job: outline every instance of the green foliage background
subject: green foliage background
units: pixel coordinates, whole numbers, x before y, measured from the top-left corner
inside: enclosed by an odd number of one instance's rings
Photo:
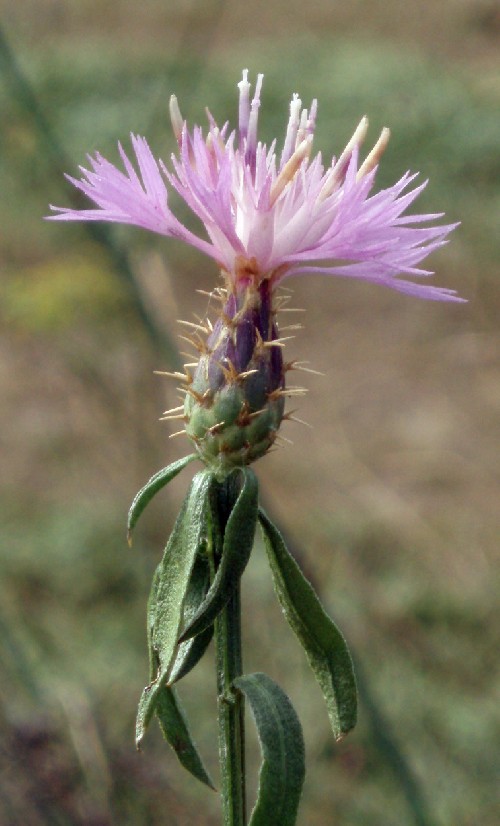
[[[291,92],[319,99],[318,145],[327,156],[340,151],[362,115],[369,114],[373,143],[381,127],[389,124],[393,135],[378,178],[383,186],[410,168],[431,179],[418,211],[443,211],[463,224],[432,262],[438,284],[455,288],[471,302],[463,307],[421,303],[373,287],[311,276],[293,283],[295,304],[306,309],[306,328],[287,349],[287,358],[307,359],[327,376],[307,378],[310,391],[298,414],[313,424],[312,432],[291,424],[285,434],[295,442],[256,467],[266,501],[297,556],[352,645],[361,676],[360,724],[344,742],[335,746],[313,678],[278,610],[262,548],[257,547],[244,582],[246,669],[267,672],[288,691],[304,724],[308,770],[300,822],[309,826],[494,825],[495,763],[498,759],[498,664],[493,656],[498,605],[499,282],[498,278],[499,138],[498,16],[492,4],[475,2],[315,2],[196,3],[122,0],[6,3],[2,20],[12,51],[59,146],[51,144],[4,51],[1,61],[0,440],[2,448],[0,630],[0,824],[213,826],[219,822],[217,799],[183,773],[157,732],[148,736],[143,755],[132,745],[136,702],[147,677],[145,606],[151,576],[190,478],[190,467],[151,506],[129,551],[125,541],[125,515],[133,495],[153,472],[189,451],[157,418],[175,402],[175,390],[152,373],[170,366],[167,336],[176,336],[175,319],[206,313],[206,303],[194,290],[211,288],[217,276],[212,264],[177,244],[128,228],[113,228],[113,239],[127,247],[136,287],[133,291],[108,250],[82,226],[46,224],[47,203],[67,204],[71,195],[61,171],[73,172],[91,150],[116,159],[116,140],[127,145],[129,131],[144,133],[164,160],[174,148],[166,112],[168,96],[174,90],[189,121],[203,122],[206,105],[218,120],[236,118],[236,85],[243,67],[266,73],[260,123],[266,140],[283,134]],[[215,685],[210,652],[182,691],[199,747],[216,776]],[[145,327],[137,302],[146,309],[150,325]]]

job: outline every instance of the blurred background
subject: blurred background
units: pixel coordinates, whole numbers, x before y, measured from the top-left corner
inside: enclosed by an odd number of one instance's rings
[[[125,541],[125,515],[134,493],[155,471],[186,453],[189,447],[157,418],[177,401],[175,387],[152,372],[176,366],[177,319],[206,313],[206,301],[195,289],[211,290],[217,276],[213,263],[179,244],[131,228],[45,223],[48,202],[67,206],[74,194],[63,177],[97,149],[117,161],[116,141],[128,144],[130,130],[147,136],[155,153],[167,160],[174,147],[167,115],[168,96],[174,91],[189,122],[205,123],[205,105],[219,122],[237,119],[237,85],[244,67],[265,73],[259,135],[282,140],[292,91],[320,101],[316,145],[328,157],[342,149],[363,113],[370,117],[370,146],[386,124],[393,135],[379,173],[378,186],[391,184],[409,168],[431,178],[417,211],[443,211],[461,226],[430,262],[437,284],[458,290],[468,305],[427,303],[369,285],[311,276],[291,282],[295,306],[305,308],[305,329],[287,347],[287,357],[307,360],[325,376],[306,376],[310,391],[297,412],[313,429],[287,423],[284,434],[294,442],[258,463],[263,498],[353,649],[359,676],[360,722],[342,744],[334,744],[321,698],[303,656],[280,616],[262,550],[258,544],[244,579],[246,669],[266,671],[288,691],[304,725],[308,772],[299,823],[313,826],[494,826],[495,818],[495,764],[498,760],[498,660],[494,657],[498,591],[500,380],[499,182],[500,6],[488,0],[424,0],[411,4],[390,0],[257,0],[249,3],[208,0],[3,0],[0,45],[0,216],[0,442],[2,447],[0,630],[0,825],[27,826],[217,826],[218,798],[185,774],[153,725],[141,755],[132,743],[136,703],[147,678],[145,607],[150,580],[192,472],[191,466],[149,506],[130,550]],[[180,688],[199,748],[216,777],[215,689],[211,651]],[[259,754],[251,738],[249,747],[253,789]]]

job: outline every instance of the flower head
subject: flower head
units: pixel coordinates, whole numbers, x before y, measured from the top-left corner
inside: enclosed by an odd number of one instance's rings
[[[372,194],[378,164],[390,134],[386,128],[363,162],[358,157],[369,123],[363,118],[343,152],[325,170],[320,154],[312,155],[317,102],[306,111],[297,95],[293,95],[285,138],[279,159],[274,141],[269,148],[256,139],[263,76],[259,74],[252,99],[246,70],[239,84],[239,129],[229,133],[228,123],[220,129],[210,114],[207,134],[199,126],[189,131],[174,96],[170,102],[171,120],[179,148],[169,171],[161,160],[155,159],[144,137],[131,136],[138,172],[119,144],[124,172],[98,154],[89,158],[91,169],[81,168],[82,179],[68,179],[97,205],[86,210],[53,207],[59,220],[101,220],[130,224],[182,240],[216,260],[226,284],[213,293],[223,304],[216,324],[199,325],[191,341],[199,355],[193,374],[186,364],[186,374],[172,374],[183,381],[186,395],[184,407],[166,412],[165,418],[183,418],[187,432],[204,462],[223,475],[235,466],[246,465],[263,455],[273,443],[284,415],[285,397],[299,394],[303,389],[285,386],[285,373],[297,363],[284,364],[276,317],[279,304],[274,288],[288,276],[311,273],[345,276],[381,284],[411,295],[443,301],[462,301],[454,291],[407,280],[399,276],[423,277],[433,274],[418,266],[425,256],[444,244],[454,225],[431,225],[441,214],[405,215],[426,184],[411,187],[416,175],[407,173],[391,187]],[[197,235],[178,220],[169,206],[169,190],[175,190],[204,225],[207,237]]]
[[[239,128],[229,133],[228,123],[220,129],[210,114],[207,135],[196,125],[191,132],[182,118],[174,96],[170,104],[172,123],[179,146],[179,154],[172,157],[172,171],[155,159],[144,137],[131,136],[139,174],[119,144],[124,172],[98,154],[89,157],[90,169],[81,168],[82,179],[67,178],[96,204],[96,209],[71,209],[52,207],[60,220],[99,220],[132,224],[171,237],[177,237],[213,258],[219,265],[230,289],[268,279],[273,284],[298,273],[322,273],[372,281],[421,298],[449,301],[461,301],[454,291],[402,279],[401,275],[420,277],[433,274],[417,266],[427,255],[446,243],[446,237],[456,224],[427,226],[442,216],[438,214],[405,215],[427,183],[410,188],[417,176],[408,172],[391,187],[372,194],[377,166],[390,134],[385,128],[374,148],[360,164],[359,152],[367,131],[367,118],[363,118],[343,152],[325,169],[320,154],[312,155],[317,104],[315,100],[307,111],[296,94],[292,99],[284,143],[279,159],[274,141],[269,148],[256,139],[263,75],[259,75],[252,99],[246,69],[239,85]],[[175,216],[169,205],[169,189],[175,190],[204,225],[208,238],[203,238],[186,228]]]

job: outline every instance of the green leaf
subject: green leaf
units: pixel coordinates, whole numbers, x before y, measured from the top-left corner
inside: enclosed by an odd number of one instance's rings
[[[259,516],[274,582],[275,590],[286,618],[302,645],[324,696],[335,740],[341,740],[355,725],[357,713],[357,692],[352,661],[344,637],[324,610],[314,590],[289,552],[280,533],[263,511],[259,508]]]
[[[259,778],[259,786],[257,800],[249,822],[249,826],[295,826],[297,813],[305,772],[304,744],[301,726],[296,713],[288,697],[276,683],[263,673],[256,673],[237,678],[232,684],[247,697],[255,721],[263,758]]]
[[[205,547],[209,509],[209,492],[213,477],[207,470],[198,473],[193,480],[173,529],[162,560],[155,573],[153,587],[148,606],[148,638],[151,664],[157,671],[155,678],[144,690],[139,703],[136,726],[136,742],[139,747],[156,706],[161,689],[166,683],[175,654],[183,612],[183,606],[196,556]]]
[[[238,582],[248,562],[253,547],[258,511],[258,481],[251,468],[241,468],[232,473],[243,475],[243,484],[228,517],[223,533],[223,544],[221,557],[214,580],[203,603],[193,618],[187,625],[179,639],[182,642],[200,633],[212,624],[217,616],[227,603],[235,583]],[[213,521],[221,519],[212,506],[211,515]]]
[[[176,754],[181,764],[196,778],[211,788],[216,789],[204,765],[193,741],[188,727],[187,721],[174,689],[163,686],[158,695],[156,707],[156,712],[163,735]]]
[[[129,510],[127,524],[127,537],[130,545],[132,531],[144,509],[158,491],[165,486],[190,462],[197,458],[197,454],[192,454],[173,463],[156,473],[136,495]]]
[[[149,662],[149,680],[153,681],[157,672],[159,664],[158,656],[153,646],[152,638],[156,606],[156,598],[161,568],[161,563],[159,563],[154,573],[149,597],[147,605],[147,631]]]
[[[213,636],[213,624],[198,635],[180,644],[169,677],[169,686],[185,676],[196,665],[203,655]],[[207,556],[200,556],[196,557],[184,603],[183,623],[189,622],[195,615],[206,596],[210,583],[210,570]]]

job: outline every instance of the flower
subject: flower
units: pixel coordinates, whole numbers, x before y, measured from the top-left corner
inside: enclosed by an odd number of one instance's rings
[[[447,301],[464,301],[452,290],[406,280],[401,275],[421,277],[433,274],[417,266],[427,255],[446,243],[446,237],[456,224],[430,225],[443,214],[405,215],[427,183],[410,188],[417,176],[408,172],[392,186],[372,194],[377,167],[390,135],[386,128],[362,164],[358,157],[369,123],[363,118],[343,152],[325,170],[320,153],[312,157],[317,101],[307,111],[296,94],[292,97],[288,124],[279,162],[274,141],[269,148],[256,139],[263,76],[259,74],[252,101],[246,69],[239,85],[239,128],[228,135],[228,123],[219,128],[210,114],[206,137],[199,126],[190,131],[182,118],[174,95],[170,103],[172,123],[179,146],[179,156],[172,156],[172,171],[154,157],[144,137],[131,135],[139,175],[120,144],[119,149],[125,172],[98,154],[89,158],[91,169],[81,167],[82,179],[67,178],[97,205],[95,209],[75,209],[51,207],[58,214],[50,218],[62,220],[101,220],[135,225],[169,237],[177,237],[214,259],[219,265],[230,291],[268,279],[273,286],[291,275],[315,273],[350,277],[380,284],[419,298]],[[168,187],[176,191],[206,228],[208,239],[200,237],[182,224],[170,209]]]
[[[131,135],[139,175],[119,143],[124,172],[97,153],[79,180],[68,176],[70,181],[96,204],[95,210],[54,208],[58,220],[100,220],[131,224],[171,237],[179,238],[217,261],[226,285],[210,293],[223,304],[215,324],[189,325],[193,333],[189,340],[197,352],[196,364],[185,364],[185,373],[168,374],[183,382],[184,405],[165,412],[164,419],[181,419],[201,458],[221,479],[235,467],[246,466],[265,454],[275,442],[282,419],[294,417],[284,411],[286,397],[303,394],[303,388],[286,386],[285,377],[289,369],[308,370],[297,362],[284,363],[276,316],[281,305],[275,289],[286,277],[302,273],[322,273],[366,280],[426,299],[462,301],[454,291],[405,280],[400,275],[427,276],[432,273],[417,266],[425,256],[445,243],[447,234],[457,225],[429,225],[441,214],[408,216],[404,214],[427,183],[410,188],[416,176],[407,172],[394,186],[371,195],[378,163],[390,134],[386,128],[365,160],[359,164],[359,152],[369,123],[363,118],[343,152],[324,170],[320,153],[311,159],[317,104],[314,100],[308,112],[294,94],[285,139],[278,162],[274,143],[268,148],[257,140],[258,113],[263,75],[259,75],[252,101],[246,69],[239,84],[239,126],[228,135],[228,123],[219,128],[210,114],[207,136],[197,126],[190,132],[182,118],[175,96],[170,101],[171,120],[179,148],[178,157],[172,155],[172,172],[155,159],[144,137]],[[204,224],[208,238],[202,238],[183,225],[169,208],[168,186],[176,192]]]

